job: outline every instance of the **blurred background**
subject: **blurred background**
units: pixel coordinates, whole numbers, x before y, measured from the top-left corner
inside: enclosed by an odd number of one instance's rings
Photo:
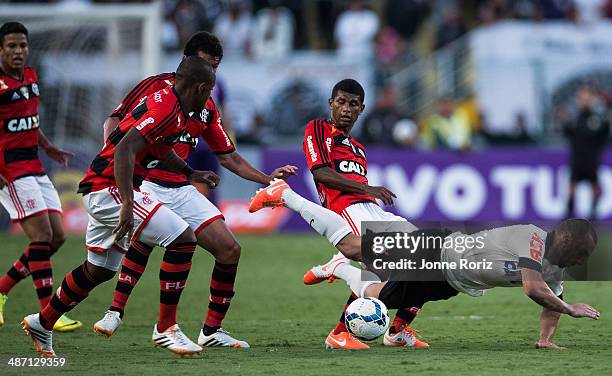
[[[334,83],[348,76],[359,80],[366,89],[366,110],[352,132],[368,150],[368,176],[371,185],[385,185],[399,196],[395,205],[386,209],[413,220],[436,221],[459,220],[528,222],[560,219],[570,215],[608,220],[612,218],[612,153],[607,153],[609,112],[612,101],[612,0],[230,0],[170,0],[150,2],[64,0],[47,2],[0,1],[0,22],[17,19],[30,29],[30,64],[39,71],[41,98],[41,125],[51,140],[78,154],[65,170],[47,162],[48,172],[62,196],[67,230],[82,233],[87,221],[76,187],[88,164],[102,145],[102,122],[133,85],[146,76],[176,69],[185,42],[196,30],[211,30],[222,40],[224,51],[214,95],[241,154],[267,172],[284,163],[299,165],[301,174],[289,180],[294,189],[315,202],[319,201],[302,153],[302,133],[308,120],[328,116],[327,99]],[[220,171],[223,184],[211,194],[234,231],[251,232],[301,231],[309,228],[286,210],[266,210],[250,216],[245,208],[257,185]],[[579,182],[572,208],[568,210],[571,147],[600,152],[598,183]],[[204,147],[193,157],[211,169],[220,169]],[[5,212],[1,212],[0,228],[13,230]],[[593,211],[594,196],[600,199]]]

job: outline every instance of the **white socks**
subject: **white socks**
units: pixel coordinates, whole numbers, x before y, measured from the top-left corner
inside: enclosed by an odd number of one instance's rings
[[[370,272],[361,270],[361,269],[355,267],[348,263],[344,263],[337,266],[333,274],[335,276],[344,280],[352,291],[360,298],[364,297],[366,288],[375,283],[379,283],[381,281],[377,276]],[[362,280],[362,273],[368,273],[367,278],[370,279],[366,281]]]
[[[290,189],[285,189],[282,194],[282,198],[286,206],[292,210],[299,213],[306,222],[319,234],[326,237],[334,247],[346,236],[352,232],[350,228],[341,216],[333,212],[302,197]]]

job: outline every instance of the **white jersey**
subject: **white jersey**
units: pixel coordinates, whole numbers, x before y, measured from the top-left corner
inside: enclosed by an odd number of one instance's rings
[[[441,261],[453,262],[457,264],[478,265],[478,267],[444,269],[444,274],[449,284],[459,291],[472,296],[480,296],[484,294],[484,290],[496,287],[511,287],[522,286],[521,268],[527,268],[540,271],[544,280],[554,293],[558,296],[563,292],[563,269],[550,263],[545,257],[547,232],[534,225],[516,225],[481,231],[470,236],[477,240],[473,247],[467,248],[462,252],[456,251],[457,246],[442,249],[441,256]],[[466,237],[464,233],[456,232],[451,234],[446,238],[455,238]],[[460,241],[452,244],[461,244]]]

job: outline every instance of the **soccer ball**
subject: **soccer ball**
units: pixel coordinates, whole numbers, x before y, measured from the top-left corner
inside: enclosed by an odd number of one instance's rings
[[[350,333],[361,339],[368,340],[373,340],[383,335],[389,326],[389,317],[387,307],[379,300],[374,298],[368,297],[366,298],[360,298],[351,303],[347,308],[345,312],[345,323]]]

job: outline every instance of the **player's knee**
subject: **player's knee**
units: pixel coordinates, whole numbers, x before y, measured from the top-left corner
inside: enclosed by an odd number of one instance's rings
[[[361,238],[355,235],[351,234],[342,239],[337,245],[337,248],[343,255],[352,260],[361,261]]]
[[[217,255],[216,260],[217,261],[223,264],[233,264],[238,263],[240,258],[241,252],[241,248],[240,244],[235,240],[230,246],[224,247],[224,250]]]
[[[187,228],[184,232],[175,239],[169,246],[176,245],[174,244],[189,243],[196,243],[197,239],[193,231],[191,228]]]
[[[35,232],[32,232],[31,239],[32,242],[42,242],[52,244],[53,237],[53,233],[51,228],[49,224],[45,225],[39,225]]]
[[[51,247],[54,253],[64,244],[66,240],[66,236],[63,232],[59,232],[55,231],[57,232],[53,232],[51,243]]]

